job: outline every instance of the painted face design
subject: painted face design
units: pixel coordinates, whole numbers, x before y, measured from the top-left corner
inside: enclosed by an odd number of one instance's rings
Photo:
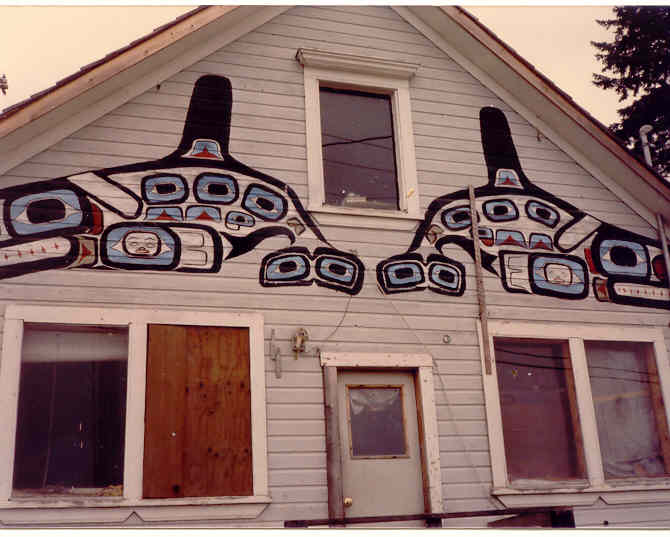
[[[290,186],[241,163],[228,153],[232,100],[231,83],[226,77],[206,75],[196,81],[180,144],[172,154],[158,160],[99,170],[0,190],[0,279],[53,268],[104,268],[188,272],[218,272],[224,261],[246,254],[270,237],[285,237],[289,247],[266,255],[259,269],[259,284],[269,287],[312,284],[356,295],[363,285],[364,267],[355,255],[335,249],[325,238]],[[313,252],[298,244],[302,239],[317,243]]]
[[[670,294],[667,288],[667,274],[659,242],[603,222],[531,183],[521,167],[506,118],[499,109],[488,107],[479,111],[483,151],[489,175],[487,184],[475,189],[479,241],[484,269],[500,278],[502,286],[507,292],[535,294],[566,299],[584,299],[591,293],[597,300],[632,305],[670,309]],[[471,230],[472,222],[468,191],[462,190],[436,198],[430,205],[407,251],[382,261],[377,265],[377,279],[384,293],[428,290],[460,297],[466,286],[445,286],[443,280],[427,277],[436,258],[453,271],[454,279],[465,281],[465,267],[444,254],[447,245],[460,247],[474,259],[474,243]],[[418,250],[427,247],[436,250],[425,259]]]
[[[136,256],[143,257],[154,256],[159,253],[161,244],[159,237],[155,233],[139,232],[128,232],[123,239],[123,250],[130,256]]]

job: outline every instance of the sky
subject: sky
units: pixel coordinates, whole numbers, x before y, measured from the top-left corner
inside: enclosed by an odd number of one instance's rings
[[[128,6],[30,6],[8,5],[0,0],[0,73],[7,76],[9,87],[6,95],[0,94],[0,110],[44,89],[89,63],[149,32],[155,28],[194,8],[194,5]],[[595,58],[596,49],[590,45],[590,40],[609,41],[612,34],[597,24],[594,20],[610,17],[612,8],[605,6],[514,7],[500,6],[469,6],[462,4],[479,20],[596,118],[607,125],[617,120],[616,110],[623,106],[615,92],[602,90],[592,84],[592,73],[600,71],[600,64]]]

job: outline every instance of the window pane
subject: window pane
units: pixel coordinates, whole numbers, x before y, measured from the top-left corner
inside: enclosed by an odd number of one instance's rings
[[[123,458],[125,430],[127,351],[120,358],[118,349],[128,349],[127,331],[113,328],[83,327],[50,327],[26,324],[24,332],[24,347],[21,363],[13,486],[15,493],[47,494],[84,493],[94,494],[98,491],[84,490],[116,486],[110,494],[120,494],[123,480]],[[90,360],[86,356],[86,349],[90,349]]]
[[[406,449],[402,401],[402,392],[400,387],[348,387],[351,436],[351,449],[353,457],[362,456],[370,457],[379,456],[397,456],[406,454]]]
[[[320,87],[320,96],[323,161],[326,205],[388,209],[399,209],[391,100],[389,95],[368,93]]]
[[[503,426],[503,432],[509,480],[528,479],[561,480],[585,477],[585,466],[572,372],[567,342],[561,341],[494,338],[494,344]]]
[[[655,476],[668,474],[667,447],[659,440],[664,437],[666,445],[668,434],[664,408],[652,345],[647,343],[587,341],[585,345],[604,470],[606,478],[614,478],[632,476]]]

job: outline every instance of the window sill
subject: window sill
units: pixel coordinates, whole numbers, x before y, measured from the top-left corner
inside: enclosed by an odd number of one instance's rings
[[[254,519],[258,517],[271,502],[270,496],[226,497],[157,499],[141,499],[133,500],[117,497],[82,497],[78,498],[64,497],[57,498],[49,497],[40,498],[34,496],[29,498],[13,498],[0,504],[0,522],[7,524],[45,524],[77,522],[119,522],[128,518],[133,512],[145,522],[189,520]]]
[[[599,497],[608,504],[665,502],[670,501],[670,479],[624,479],[612,481],[596,486],[584,485],[584,482],[575,482],[571,485],[566,483],[554,484],[553,489],[548,486],[540,486],[532,488],[493,487],[492,492],[507,508],[528,507],[542,507],[563,505],[568,506],[579,506],[592,505]]]
[[[353,225],[360,226],[368,226],[381,229],[413,230],[416,223],[423,219],[423,215],[418,213],[414,214],[396,210],[369,209],[322,205],[313,205],[309,204],[308,209],[309,213],[316,214],[320,224],[342,226],[349,227]]]

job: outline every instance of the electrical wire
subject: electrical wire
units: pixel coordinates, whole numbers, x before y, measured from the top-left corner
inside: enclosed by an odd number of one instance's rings
[[[447,390],[440,372],[435,358],[425,344],[421,340],[414,329],[412,329],[401,312],[396,307],[392,299],[388,298],[386,303],[390,303],[396,313],[401,319],[407,328],[414,336],[418,343],[422,346],[424,350],[431,358],[433,373],[437,378],[440,384],[447,411],[451,420],[456,422],[451,414],[449,402],[447,398]],[[456,435],[462,442],[463,448],[463,452],[468,460],[479,485],[486,484],[480,478],[476,470],[476,466],[470,455],[470,451],[465,444],[460,435]],[[492,503],[497,502],[498,508],[505,508],[505,505],[492,494],[489,498]],[[384,295],[383,291],[378,283],[377,287],[379,292]]]

